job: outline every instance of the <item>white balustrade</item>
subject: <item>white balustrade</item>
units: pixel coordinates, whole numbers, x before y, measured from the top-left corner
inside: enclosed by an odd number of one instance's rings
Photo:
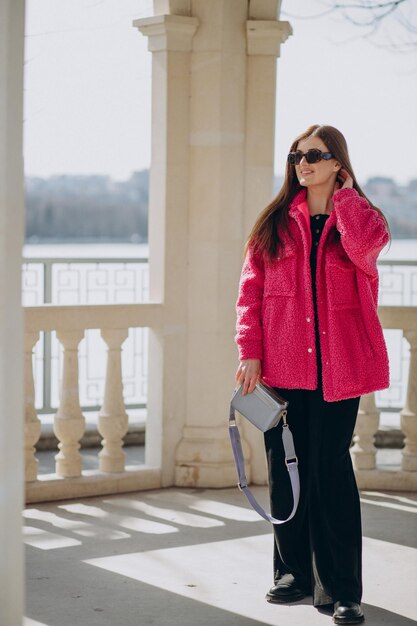
[[[25,479],[27,482],[37,480],[37,475],[38,461],[35,456],[35,446],[41,434],[41,423],[37,415],[35,407],[35,394],[32,359],[34,347],[39,339],[40,332],[34,332],[25,334],[25,414],[24,443],[25,447]]]
[[[139,304],[135,305],[99,305],[27,307],[25,311],[26,321],[25,350],[25,438],[27,501],[32,502],[68,497],[74,497],[160,487],[165,456],[161,454],[159,464],[154,462],[158,456],[153,449],[161,444],[154,436],[157,430],[160,437],[170,438],[165,429],[160,429],[158,423],[160,416],[153,405],[149,418],[152,422],[147,431],[147,465],[134,469],[125,467],[125,454],[123,450],[123,438],[128,428],[128,418],[124,404],[121,351],[130,327],[148,327],[157,331],[161,337],[167,336],[163,321],[163,304]],[[379,414],[373,393],[365,395],[361,398],[353,446],[351,451],[359,487],[381,489],[417,489],[417,331],[413,307],[382,307],[380,316],[384,328],[403,328],[404,335],[409,342],[411,355],[406,401],[400,417],[405,439],[401,468],[389,471],[377,467],[374,437],[379,427]],[[64,350],[60,403],[54,422],[54,430],[59,442],[59,452],[56,457],[56,473],[37,481],[37,461],[34,455],[34,447],[40,435],[40,422],[35,411],[32,353],[41,331],[55,330]],[[104,395],[98,421],[98,429],[103,438],[103,446],[99,454],[99,470],[82,471],[79,441],[84,433],[85,421],[80,408],[78,381],[78,347],[86,329],[99,328],[107,347],[107,362]],[[160,370],[151,370],[148,397],[153,398],[160,382],[154,380]],[[251,458],[256,444],[250,440]]]
[[[54,418],[54,431],[59,441],[58,447],[60,451],[55,457],[56,465],[56,475],[67,478],[80,476],[82,469],[82,458],[79,452],[80,446],[79,442],[85,430],[85,419],[81,411],[79,400],[78,367],[78,346],[84,335],[83,331],[77,330],[73,331],[57,331],[57,337],[63,347],[63,369],[60,393],[60,401],[58,411]]]
[[[417,472],[417,330],[408,330],[403,333],[410,345],[410,356],[409,373],[405,406],[400,414],[401,424],[401,428],[405,436],[405,446],[402,452],[402,470],[409,472]]]
[[[122,437],[126,434],[128,427],[128,416],[125,410],[123,395],[123,389],[121,359],[121,347],[128,335],[127,329],[103,329],[100,334],[108,347],[106,376],[104,396],[104,402],[99,414],[98,429],[103,438],[102,444],[103,448],[99,454],[99,469],[106,472],[123,472],[125,467],[125,454],[122,448],[123,444]]]
[[[361,399],[355,428],[354,445],[351,450],[355,470],[366,470],[376,468],[376,449],[374,443],[374,438],[379,426],[379,412],[376,406],[374,393],[363,395]]]
[[[374,437],[377,433],[379,422],[379,413],[376,407],[374,394],[369,394],[362,397],[355,432],[354,445],[351,451],[355,468],[357,481],[359,488],[395,490],[417,490],[417,307],[407,306],[380,306],[377,311],[384,329],[402,329],[404,336],[410,344],[410,363],[405,405],[400,413],[401,428],[405,436],[405,446],[402,452],[401,468],[388,468],[378,467],[374,442]]]
[[[125,456],[122,446],[122,439],[128,428],[128,419],[123,398],[121,355],[122,345],[128,334],[128,328],[150,327],[161,330],[161,304],[146,304],[57,306],[25,307],[26,353],[26,438],[25,442],[27,459],[26,482],[26,499],[27,503],[74,497],[99,495],[161,487],[161,468],[155,464],[136,467],[125,467]],[[63,364],[59,407],[54,419],[54,431],[59,441],[59,452],[56,457],[56,473],[42,476],[42,480],[37,480],[37,464],[33,447],[39,438],[41,427],[35,410],[32,359],[33,347],[38,340],[40,331],[56,331],[58,339],[63,347]],[[85,430],[85,420],[80,409],[78,375],[78,346],[87,329],[100,329],[102,337],[108,348],[105,387],[102,407],[99,414],[98,427],[103,439],[103,448],[99,454],[99,470],[82,470],[79,442]],[[159,419],[155,414],[154,421]]]

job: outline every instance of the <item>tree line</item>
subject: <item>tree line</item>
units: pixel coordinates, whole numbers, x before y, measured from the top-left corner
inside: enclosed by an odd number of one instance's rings
[[[97,175],[58,175],[47,178],[27,177],[25,181],[26,227],[26,243],[47,242],[129,242],[142,243],[148,240],[149,170],[133,172],[127,181],[114,181],[109,176]],[[407,186],[399,186],[393,179],[384,177],[372,177],[362,186],[365,192],[374,204],[383,210],[389,222],[393,238],[417,238],[417,179],[411,180]],[[282,183],[282,177],[276,176],[274,182],[273,194],[277,192]]]
[[[103,242],[146,242],[148,237],[148,200],[149,170],[143,170],[138,172],[134,172],[128,180],[120,182],[112,180],[109,176],[91,175],[58,175],[45,178],[26,177],[25,182],[26,226],[26,242],[31,243],[52,241]]]

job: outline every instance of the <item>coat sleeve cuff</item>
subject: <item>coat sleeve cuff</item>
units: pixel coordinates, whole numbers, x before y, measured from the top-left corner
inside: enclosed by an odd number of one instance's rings
[[[342,188],[338,190],[333,194],[333,199],[338,202],[343,200],[346,199],[352,199],[358,197],[359,197],[359,195],[356,189],[352,188]]]
[[[258,342],[245,342],[245,345],[238,345],[239,360],[256,359],[262,360],[263,355],[262,344]]]

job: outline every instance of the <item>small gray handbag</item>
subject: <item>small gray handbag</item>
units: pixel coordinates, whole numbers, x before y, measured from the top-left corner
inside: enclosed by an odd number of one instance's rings
[[[286,420],[288,401],[284,400],[275,390],[264,383],[257,382],[253,392],[242,395],[243,385],[235,389],[231,398],[229,418],[229,433],[238,475],[238,487],[244,493],[251,505],[258,513],[262,517],[273,524],[282,524],[290,520],[295,515],[299,501],[300,489],[298,469],[298,461],[295,451],[292,434]],[[277,426],[283,418],[282,437],[285,454],[285,461],[289,474],[293,495],[293,508],[288,518],[284,520],[279,520],[273,517],[262,508],[256,500],[248,486],[245,471],[243,453],[240,436],[236,421],[235,410],[245,417],[260,430],[264,432]]]
[[[285,424],[286,412],[289,403],[276,393],[274,389],[263,383],[258,382],[255,387],[253,393],[242,395],[243,384],[234,391],[231,402],[233,409],[238,411],[242,415],[248,419],[251,423],[263,432],[275,427],[283,416]]]

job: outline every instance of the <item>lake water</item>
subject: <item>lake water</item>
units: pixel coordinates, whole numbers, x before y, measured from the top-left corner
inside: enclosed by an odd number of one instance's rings
[[[132,244],[126,243],[110,244],[77,244],[79,243],[43,244],[29,244],[24,246],[23,253],[25,258],[115,258],[119,257],[124,258],[147,258],[149,249],[148,244]],[[387,248],[382,251],[379,258],[381,260],[398,260],[417,261],[417,239],[393,239],[389,249]]]
[[[385,248],[381,253],[378,260],[398,260],[417,261],[417,239],[393,239],[389,248]]]
[[[28,244],[23,247],[23,256],[26,258],[115,258],[147,258],[149,250],[148,244],[110,243],[97,243],[81,244],[77,243],[47,244],[41,244]]]

